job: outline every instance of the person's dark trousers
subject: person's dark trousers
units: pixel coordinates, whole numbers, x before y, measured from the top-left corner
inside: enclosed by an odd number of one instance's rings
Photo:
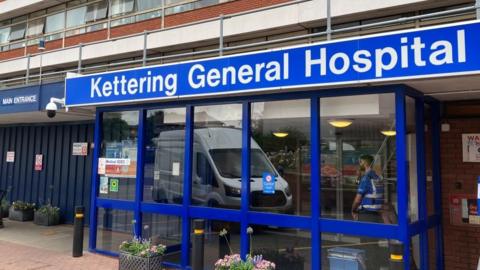
[[[379,247],[378,244],[379,239],[375,238],[365,237],[360,237],[361,245],[361,249],[365,250],[367,270],[379,270],[381,266],[386,266],[388,262],[388,248]],[[383,223],[383,219],[380,212],[368,211],[359,211],[358,221],[364,222],[377,223]]]

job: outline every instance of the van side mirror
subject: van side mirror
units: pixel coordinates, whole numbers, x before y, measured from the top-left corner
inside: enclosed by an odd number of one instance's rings
[[[200,177],[202,186],[203,185],[214,185],[214,176],[213,171],[208,160],[203,153],[197,153],[197,175]]]

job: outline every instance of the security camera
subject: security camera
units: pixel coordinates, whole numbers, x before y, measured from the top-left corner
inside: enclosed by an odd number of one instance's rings
[[[54,118],[56,115],[56,111],[57,113],[58,108],[56,104],[57,103],[51,102],[49,102],[46,107],[47,115],[50,118]]]
[[[64,99],[53,98],[53,96],[50,100],[50,101],[46,106],[47,116],[50,118],[54,118],[58,109],[57,103],[64,105]]]

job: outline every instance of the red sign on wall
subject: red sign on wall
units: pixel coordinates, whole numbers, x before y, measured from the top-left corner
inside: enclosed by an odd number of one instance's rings
[[[43,167],[43,155],[41,154],[37,154],[35,157],[35,171],[41,171]]]

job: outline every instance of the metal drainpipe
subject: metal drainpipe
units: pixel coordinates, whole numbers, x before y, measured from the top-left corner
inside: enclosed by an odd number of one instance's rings
[[[79,73],[80,74],[82,70],[82,58],[83,44],[81,43],[79,43],[79,51],[78,62],[77,73]]]
[[[331,25],[331,0],[327,0],[327,26],[326,30],[327,34],[327,40],[330,40],[331,38],[331,34],[332,30]]]
[[[25,79],[26,84],[29,84],[30,70],[30,64],[31,56],[29,53],[27,56],[27,61],[26,74],[25,78],[26,76],[26,81]]]
[[[146,66],[147,58],[147,46],[148,32],[146,29],[144,32],[144,38],[143,51],[142,66]]]
[[[224,16],[222,13],[220,16],[220,27],[219,44],[219,56],[222,56],[223,54],[223,49],[224,45],[223,30]]]
[[[480,19],[480,0],[476,0],[475,4],[476,10],[476,18],[479,19]]]

